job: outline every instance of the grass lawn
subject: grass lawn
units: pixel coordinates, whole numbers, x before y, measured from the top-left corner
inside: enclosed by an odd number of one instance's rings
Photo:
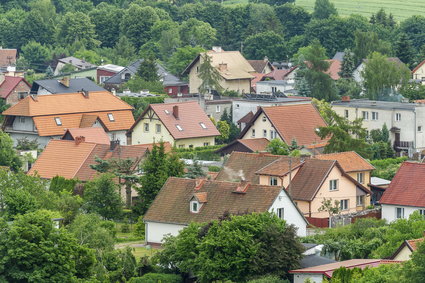
[[[376,13],[380,8],[384,8],[387,13],[392,13],[397,21],[401,21],[413,15],[421,15],[425,14],[425,0],[330,0],[336,7],[340,15],[345,16],[352,14],[359,14],[368,17],[373,13]],[[315,1],[316,0],[295,0],[296,4],[305,8],[312,13]],[[227,0],[223,3],[227,5],[242,4],[246,4],[250,0]]]
[[[136,260],[144,256],[148,256],[150,257],[154,255],[158,250],[159,249],[150,248],[152,249],[147,249],[144,247],[134,247],[133,250],[133,255],[135,256]]]

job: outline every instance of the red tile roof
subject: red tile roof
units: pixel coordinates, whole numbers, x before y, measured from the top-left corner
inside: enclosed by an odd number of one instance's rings
[[[74,141],[76,137],[81,137],[81,136],[85,138],[85,142],[88,142],[100,144],[105,144],[109,145],[110,141],[109,137],[103,129],[104,128],[98,127],[93,127],[89,128],[75,128],[67,129],[63,137],[64,139],[68,134]]]
[[[21,81],[25,82],[28,86],[29,87],[30,87],[29,83],[23,78],[19,77],[5,76],[5,79],[1,85],[0,83],[0,98],[6,99],[13,91]]]
[[[17,51],[17,49],[4,49],[0,48],[0,67],[4,67],[12,65],[16,63]]]
[[[277,176],[284,176],[288,174],[291,171],[301,166],[305,162],[300,158],[285,156],[280,156],[282,157],[272,162],[266,166],[256,172],[256,174],[262,175]]]
[[[341,77],[340,76],[338,73],[342,70],[341,69],[342,64],[341,61],[333,59],[329,59],[331,60],[325,60],[330,63],[329,69],[324,73],[327,73],[333,80],[337,80]]]
[[[188,102],[153,104],[150,105],[134,124],[129,131],[131,133],[133,129],[147,114],[152,109],[173,137],[175,140],[181,139],[202,137],[215,136],[221,135],[204,111],[196,101],[190,101]],[[173,110],[176,106],[178,110],[178,117],[174,117]],[[178,125],[182,130],[177,129]],[[201,125],[205,125],[205,128]]]
[[[337,160],[345,172],[364,171],[370,171],[376,169],[370,163],[354,151],[348,151],[350,152],[345,152],[325,154],[316,155],[315,158],[323,160]]]
[[[418,64],[412,71],[412,73],[414,73],[418,70],[425,64],[425,60],[424,60]]]
[[[237,124],[245,123],[246,124],[250,122],[254,116],[254,113],[251,111],[247,113],[247,114],[237,121]]]
[[[251,86],[255,91],[256,87],[256,83],[262,80],[265,75],[266,74],[260,73],[251,73],[254,77],[251,81]]]
[[[425,175],[425,163],[403,162],[389,186],[385,191],[380,201],[381,204],[400,205],[419,207],[425,207],[425,185],[424,181]]]
[[[286,76],[287,76],[297,68],[297,66],[293,66],[292,68],[288,69],[276,69],[269,73],[264,76],[265,78],[269,78],[275,80],[284,80]]]
[[[410,247],[412,251],[416,251],[418,248],[418,244],[423,242],[424,240],[424,238],[419,238],[421,239],[408,240],[406,241]]]

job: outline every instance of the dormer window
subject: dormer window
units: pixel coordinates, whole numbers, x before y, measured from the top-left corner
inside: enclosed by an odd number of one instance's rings
[[[200,125],[203,129],[207,129],[206,125],[202,122],[201,121]]]
[[[199,211],[200,206],[198,201],[194,200],[190,202],[190,211],[193,213],[198,213]]]
[[[112,113],[109,113],[107,114],[109,121],[114,122],[115,121],[114,117]]]
[[[55,117],[54,119],[56,123],[57,126],[62,126],[62,123],[60,117]]]
[[[183,131],[183,129],[180,125],[176,125],[176,127],[179,131]]]

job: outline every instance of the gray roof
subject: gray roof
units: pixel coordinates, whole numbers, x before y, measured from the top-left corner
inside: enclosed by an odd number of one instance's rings
[[[424,107],[425,105],[418,104],[412,103],[399,102],[383,101],[378,101],[362,99],[355,99],[357,100],[352,100],[348,102],[338,101],[336,101],[332,102],[332,106],[340,106],[356,108],[368,108],[372,109],[391,110],[395,109],[406,110],[413,110],[417,107]]]
[[[305,268],[317,266],[336,262],[337,261],[318,255],[309,255],[303,257],[300,262],[300,266],[301,268]]]
[[[122,78],[122,74],[129,73],[130,73],[132,77],[135,73],[136,74],[139,67],[143,59],[138,59],[113,76],[108,79],[103,83],[108,84],[122,84],[125,82]],[[183,82],[177,77],[169,73],[163,66],[158,63],[156,63],[156,65],[158,69],[158,74],[160,77],[164,86],[179,85],[187,85],[187,83]]]
[[[377,186],[384,185],[388,185],[392,182],[391,181],[377,177],[371,177],[371,184]]]
[[[70,64],[80,69],[85,69],[90,68],[97,67],[97,66],[93,64],[80,59],[75,57],[69,56],[71,57],[67,57],[59,59],[58,61],[66,64]]]
[[[70,86],[68,87],[64,86],[58,79],[40,80],[35,81],[31,89],[31,93],[36,93],[41,86],[48,91],[53,94],[62,93],[74,93],[82,90],[89,91],[105,91],[105,89],[99,86],[89,79],[87,78],[74,78],[70,80]]]
[[[331,59],[336,60],[337,60],[342,62],[345,55],[345,52],[336,52],[333,58]]]

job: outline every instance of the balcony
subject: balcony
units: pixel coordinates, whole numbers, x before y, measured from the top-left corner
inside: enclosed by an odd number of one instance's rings
[[[394,144],[394,149],[406,149],[413,148],[414,143],[412,142],[414,141],[395,141]]]

